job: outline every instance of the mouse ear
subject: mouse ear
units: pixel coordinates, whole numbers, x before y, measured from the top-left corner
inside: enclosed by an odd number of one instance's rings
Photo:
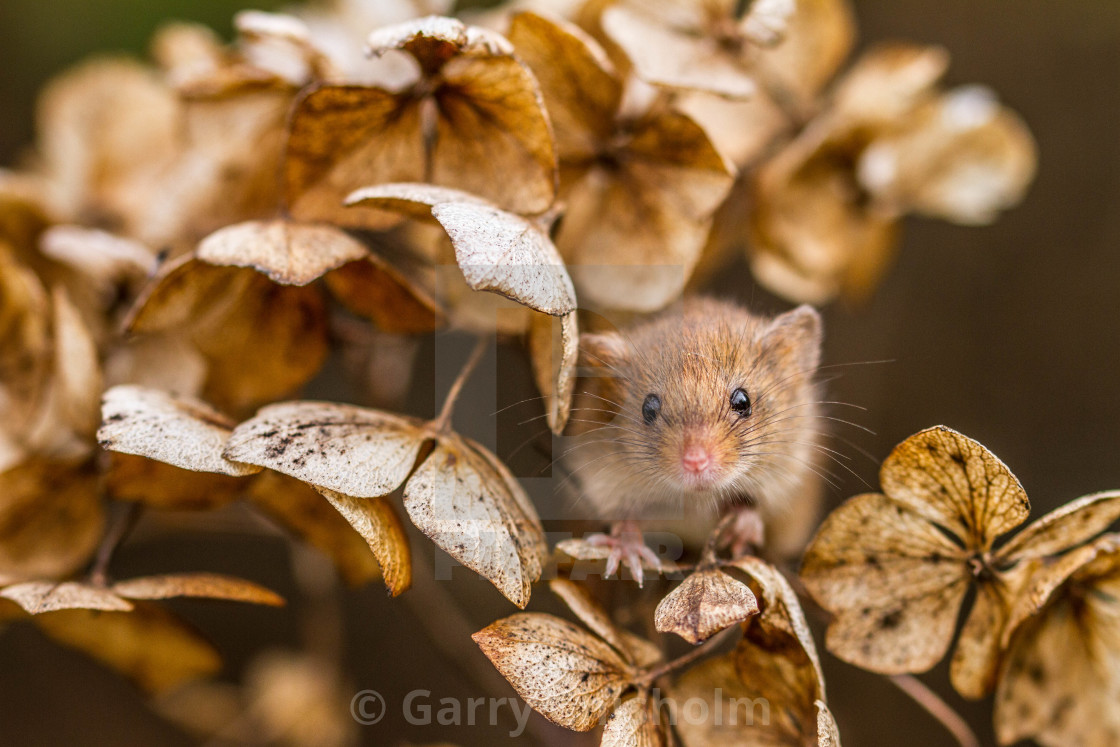
[[[579,365],[588,368],[615,368],[620,367],[629,361],[629,347],[620,333],[611,331],[600,333],[585,333],[580,336],[579,351]]]
[[[790,356],[797,364],[799,371],[806,372],[815,371],[819,364],[822,335],[822,322],[819,313],[810,305],[802,305],[792,310],[782,314],[773,319],[766,333],[766,342],[777,354]]]

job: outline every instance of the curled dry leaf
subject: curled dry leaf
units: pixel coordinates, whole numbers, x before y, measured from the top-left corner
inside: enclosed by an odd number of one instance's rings
[[[566,426],[571,410],[572,398],[576,379],[575,370],[578,357],[579,329],[575,311],[557,319],[549,316],[537,315],[530,320],[529,341],[529,353],[537,386],[545,399],[548,424],[553,433],[560,435]]]
[[[557,724],[576,731],[587,731],[595,727],[615,705],[619,697],[630,683],[633,675],[630,667],[612,647],[581,628],[559,618],[539,613],[519,613],[496,622],[471,636],[487,657],[532,708]]]
[[[285,173],[288,204],[296,217],[371,228],[384,228],[400,220],[380,211],[341,208],[344,196],[367,184],[428,181],[476,193],[513,212],[529,214],[547,210],[555,194],[555,161],[551,132],[535,79],[499,36],[448,18],[431,17],[377,30],[368,41],[374,54],[397,48],[410,54],[420,66],[419,76],[399,91],[363,86],[325,86],[308,92],[297,104],[290,127]]]
[[[316,486],[358,499],[380,498],[404,485],[404,504],[413,523],[451,556],[488,579],[513,602],[522,608],[528,601],[531,584],[540,577],[546,544],[535,510],[515,478],[494,456],[477,443],[451,432],[439,431],[417,420],[370,409],[328,403],[296,402],[271,405],[238,427],[228,441],[225,457],[280,471]],[[424,444],[432,443],[432,450],[416,465]]]
[[[679,295],[697,263],[717,208],[727,196],[733,181],[732,170],[700,126],[685,114],[664,107],[637,114],[623,112],[623,84],[597,44],[573,25],[529,13],[519,13],[514,19],[509,33],[517,51],[539,77],[548,110],[561,113],[554,121],[561,167],[561,197],[567,206],[556,236],[557,247],[569,265],[582,301],[603,307],[650,311],[663,307]]]
[[[88,561],[98,544],[105,524],[104,506],[97,489],[97,477],[82,464],[32,457],[0,473],[0,584],[38,578],[62,577],[78,569]]]
[[[1024,623],[1015,634],[1001,672],[995,705],[995,729],[1000,744],[1009,745],[1030,738],[1047,747],[1074,744],[1097,747],[1115,744],[1120,738],[1120,715],[1114,707],[1120,694],[1120,545],[1119,535],[1105,535],[1095,542],[1069,554],[1069,562],[1059,562],[1045,585],[1036,615]]]
[[[977,589],[977,600],[963,628],[951,665],[953,687],[967,697],[980,698],[994,686],[1012,606],[1018,603],[1033,564],[1090,540],[1120,516],[1120,494],[1101,494],[1087,497],[1044,517],[997,550],[992,549],[997,537],[1024,522],[1030,509],[1026,494],[1008,468],[980,444],[947,428],[937,426],[910,437],[896,448],[881,467],[882,494],[865,494],[851,499],[826,518],[804,557],[801,576],[817,601],[836,616],[828,630],[827,645],[838,657],[873,671],[891,673],[926,671],[942,658],[949,646],[963,599],[970,585]]]
[[[445,188],[406,183],[381,185],[360,189],[346,198],[346,205],[369,205],[398,210],[415,216],[424,214],[420,206],[428,206],[428,212],[446,231],[455,250],[455,257],[467,283],[473,290],[494,292],[546,314],[559,316],[571,313],[576,307],[575,291],[559,253],[548,237],[547,228],[534,221],[500,209],[473,196]]]
[[[655,614],[655,623],[657,631],[675,633],[694,645],[700,643],[721,630],[743,621],[759,611],[757,600],[748,586],[717,569],[698,570],[690,575],[658,604]]]
[[[142,456],[188,470],[238,476],[260,472],[260,467],[223,458],[222,453],[234,425],[225,416],[200,401],[130,385],[122,385],[109,390],[104,394],[102,410],[103,424],[97,435],[101,446],[111,451]]]
[[[380,498],[358,499],[324,488],[317,489],[346,521],[365,539],[376,558],[386,585],[391,595],[396,597],[411,585],[411,561],[409,553],[409,540],[401,520],[387,500]]]
[[[130,611],[105,611],[85,609],[66,609],[35,616],[34,622],[47,636],[84,653],[131,678],[145,690],[153,692],[169,690],[189,680],[213,674],[221,669],[221,660],[216,650],[189,626],[156,606],[140,603]]]

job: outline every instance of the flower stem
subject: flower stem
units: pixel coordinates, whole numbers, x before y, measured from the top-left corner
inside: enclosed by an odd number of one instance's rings
[[[445,432],[450,429],[450,423],[455,404],[467,379],[476,367],[489,344],[489,337],[480,337],[473,351],[449,390],[439,414],[433,422],[434,428],[440,432]]]
[[[643,687],[649,687],[659,678],[684,667],[699,659],[709,655],[739,629],[739,625],[735,625],[726,629],[679,657],[648,671],[637,682]]]
[[[913,675],[894,675],[887,678],[895,685],[943,725],[952,735],[961,747],[980,747],[980,741],[962,717],[933,691]]]
[[[114,503],[113,508],[114,514],[112,520],[105,533],[99,546],[92,566],[89,572],[89,579],[92,584],[99,586],[105,586],[109,580],[108,567],[116,550],[135,526],[141,512],[141,507],[138,502]]]

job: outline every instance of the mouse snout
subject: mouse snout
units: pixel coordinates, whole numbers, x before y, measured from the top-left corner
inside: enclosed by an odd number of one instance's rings
[[[710,451],[702,444],[694,442],[685,446],[681,455],[681,461],[683,469],[688,473],[695,475],[701,475],[707,471],[714,461],[713,456]]]

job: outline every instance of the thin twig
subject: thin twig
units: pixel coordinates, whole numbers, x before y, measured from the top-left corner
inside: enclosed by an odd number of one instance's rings
[[[104,534],[89,572],[89,582],[97,586],[105,586],[108,582],[109,577],[108,568],[115,552],[134,527],[141,513],[141,504],[134,502],[113,503],[113,516],[110,524]]]
[[[683,655],[658,667],[650,670],[640,678],[639,683],[645,687],[651,686],[656,680],[665,675],[684,667],[693,662],[710,654],[732,635],[738,631],[739,626],[735,625],[724,630]]]
[[[953,736],[961,747],[980,747],[980,741],[964,719],[950,706],[933,691],[913,675],[894,675],[887,678],[895,685],[943,725]]]
[[[449,390],[439,414],[433,422],[433,427],[440,431],[449,430],[451,418],[455,404],[466,381],[477,365],[489,344],[489,337],[480,337],[473,351]]]

